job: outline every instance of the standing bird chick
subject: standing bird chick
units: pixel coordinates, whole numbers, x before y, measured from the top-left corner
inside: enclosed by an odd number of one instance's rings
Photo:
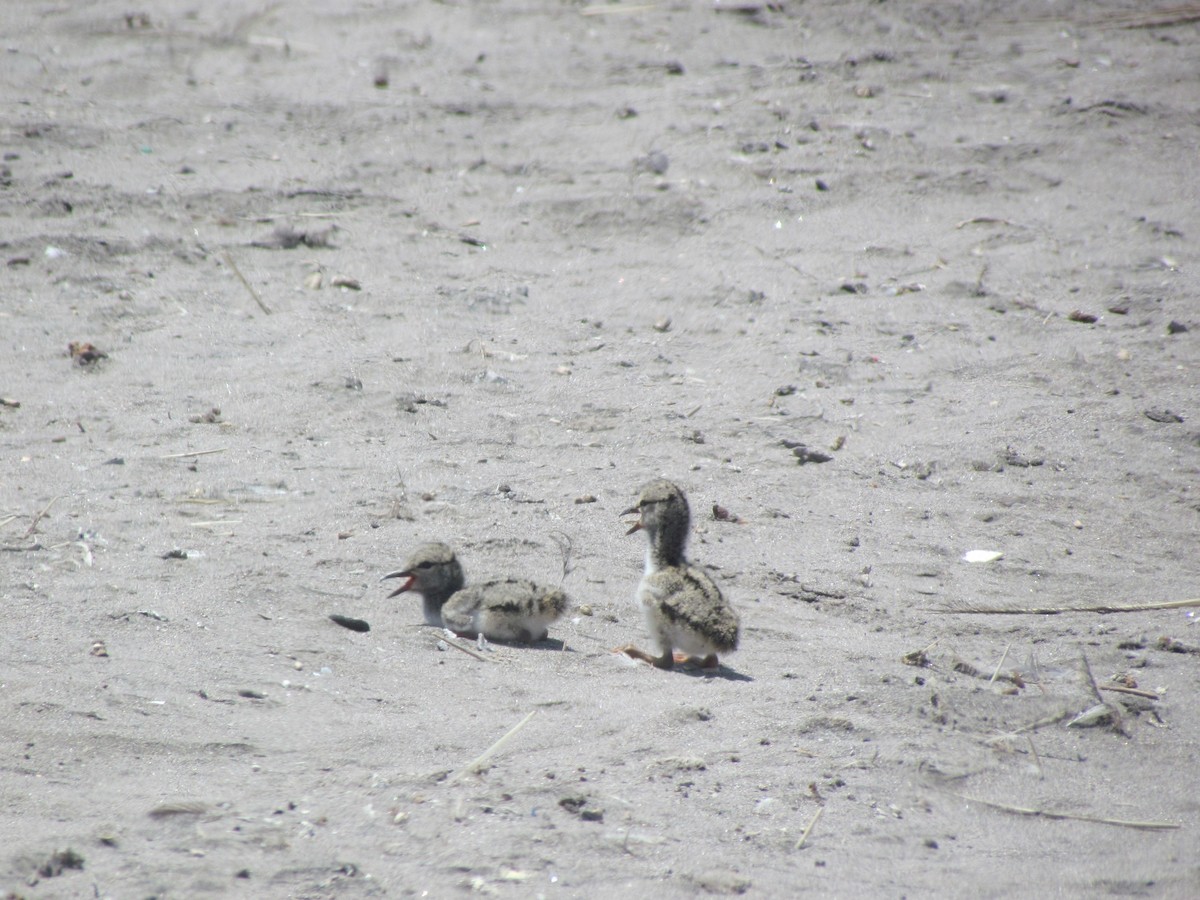
[[[481,634],[492,640],[534,642],[547,637],[549,624],[561,617],[567,608],[568,598],[562,591],[541,586],[524,579],[513,578],[497,579],[466,587],[463,570],[453,550],[443,543],[426,543],[416,548],[401,569],[387,574],[381,579],[404,578],[403,582],[388,598],[413,590],[422,596],[425,621],[429,624],[448,628],[464,638]]]
[[[716,668],[719,654],[737,649],[740,629],[738,616],[709,575],[686,560],[685,550],[690,524],[690,511],[686,497],[678,487],[669,481],[658,479],[648,483],[642,488],[637,505],[625,511],[622,515],[640,514],[640,518],[626,534],[644,530],[648,538],[645,573],[638,588],[637,599],[643,611],[649,633],[658,646],[659,656],[654,656],[631,644],[618,651],[662,669],[671,669],[676,662],[698,661],[703,668]]]

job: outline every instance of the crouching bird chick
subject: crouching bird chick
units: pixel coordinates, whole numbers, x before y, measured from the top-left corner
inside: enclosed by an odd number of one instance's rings
[[[640,518],[627,532],[645,531],[648,539],[645,572],[637,591],[637,601],[642,610],[650,637],[657,644],[658,656],[631,645],[623,647],[618,651],[662,669],[671,669],[676,662],[694,662],[708,669],[719,665],[719,654],[732,652],[738,645],[740,626],[737,614],[708,574],[687,561],[685,550],[690,524],[690,511],[686,497],[678,487],[669,481],[658,479],[648,483],[642,488],[637,504],[621,515],[639,514]]]
[[[405,580],[388,598],[410,591],[422,596],[424,619],[429,624],[447,628],[464,638],[480,635],[492,640],[531,642],[543,640],[548,635],[548,626],[563,615],[568,605],[568,598],[562,591],[541,586],[525,579],[505,577],[465,587],[464,572],[453,550],[443,543],[427,543],[417,547],[399,570],[386,574],[382,580],[400,578]]]

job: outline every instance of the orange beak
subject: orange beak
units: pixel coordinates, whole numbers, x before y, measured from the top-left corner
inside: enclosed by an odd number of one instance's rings
[[[417,578],[411,572],[405,571],[396,571],[383,576],[380,580],[385,580],[393,578],[405,578],[406,580],[394,591],[388,595],[388,599],[394,597],[411,589]]]

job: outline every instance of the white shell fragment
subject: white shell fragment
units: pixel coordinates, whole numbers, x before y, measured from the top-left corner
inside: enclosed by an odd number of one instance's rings
[[[963,560],[970,563],[984,563],[993,562],[1002,558],[1004,555],[1001,551],[979,550],[971,550],[964,553]]]

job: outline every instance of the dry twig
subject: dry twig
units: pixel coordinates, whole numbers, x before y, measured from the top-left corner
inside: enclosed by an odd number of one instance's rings
[[[573,552],[573,542],[568,534],[561,532],[552,532],[550,535],[551,540],[556,544],[559,550],[562,562],[562,576],[561,581],[565,581],[567,577],[573,570],[572,558]]]
[[[654,10],[660,4],[653,3],[649,4],[623,5],[606,5],[596,4],[587,6],[580,10],[580,15],[584,17],[623,14],[634,14]]]
[[[1166,610],[1200,607],[1200,598],[1183,600],[1155,602],[1143,604],[1103,604],[1074,607],[1070,606],[1052,607],[1001,607],[969,606],[934,608],[929,611],[953,614],[984,614],[1013,615],[1017,614],[1054,615],[1076,612],[1101,613],[1101,614]]]
[[[1012,646],[1013,641],[1010,641],[1006,647],[989,681],[989,684],[994,683],[999,675],[1002,666]]]
[[[952,792],[945,792],[967,803],[974,803],[994,809],[1015,814],[1053,820],[1066,820],[1087,822],[1146,830],[1175,830],[1181,828],[1180,824],[1175,823],[1144,821],[1135,821],[1059,812],[1035,808],[1016,806],[982,799]]]
[[[1142,690],[1121,685],[1100,685],[1098,690],[1122,693],[1157,701],[1162,697],[1156,692]]]
[[[1035,762],[1038,772],[1039,779],[1044,779],[1044,771],[1042,766],[1040,757],[1033,742],[1031,734],[1026,736],[1030,752]]]
[[[524,718],[480,755],[468,764],[454,773],[447,779],[446,784],[452,784],[468,773],[477,773],[481,771],[483,765],[496,753],[519,731],[531,720],[536,713],[536,709],[527,714]]]
[[[213,449],[170,454],[159,457],[163,460],[167,460],[194,457],[198,456],[215,454],[225,452],[229,448],[217,448]]]
[[[226,262],[230,268],[245,287],[262,311],[268,315],[272,314],[272,310],[266,305],[259,294],[240,270],[229,251],[225,251],[224,256]]]
[[[796,843],[794,849],[799,850],[803,848],[810,834],[823,813],[824,807],[819,805],[815,812]]]
[[[439,639],[448,645],[478,660],[486,662],[494,661],[471,649],[452,640],[444,636]]]
[[[1191,23],[1200,19],[1200,3],[1192,3],[1165,7],[1154,10],[1142,10],[1104,15],[1094,22],[1101,27],[1113,27],[1125,29],[1152,28],[1168,27],[1174,25]]]
[[[34,534],[39,523],[49,512],[52,507],[61,497],[56,495],[41,511],[34,515],[30,525],[25,533],[25,537],[30,537]]]

